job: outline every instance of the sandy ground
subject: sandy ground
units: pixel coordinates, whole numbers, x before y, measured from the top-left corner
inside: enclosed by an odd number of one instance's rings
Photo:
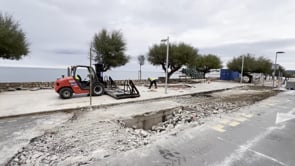
[[[25,147],[14,156],[10,160],[7,165],[41,165],[45,164],[52,165],[87,165],[96,163],[112,157],[119,153],[123,153],[130,150],[145,147],[168,134],[176,134],[182,130],[200,125],[206,122],[206,118],[223,113],[229,113],[235,111],[244,106],[250,105],[254,103],[279,93],[270,89],[264,88],[245,87],[245,88],[236,89],[215,93],[192,96],[191,95],[166,99],[162,100],[173,101],[180,104],[184,107],[176,111],[165,121],[155,125],[151,130],[134,129],[125,127],[123,122],[119,121],[115,118],[110,118],[107,112],[111,107],[93,111],[82,111],[76,114],[68,121],[59,126],[49,130],[44,135],[31,139],[29,145]],[[152,100],[144,104],[152,104]]]

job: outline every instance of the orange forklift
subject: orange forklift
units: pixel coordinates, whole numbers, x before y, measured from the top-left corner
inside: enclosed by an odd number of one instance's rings
[[[68,67],[68,76],[66,77],[63,76],[55,81],[54,88],[59,95],[62,99],[67,99],[71,98],[75,94],[84,94],[89,95],[91,90],[93,96],[98,96],[106,94],[117,99],[139,97],[140,95],[138,90],[135,86],[132,80],[125,80],[121,88],[118,87],[111,77],[103,79],[102,74],[102,69],[100,64],[95,64],[96,71],[90,66],[79,65]],[[90,86],[90,82],[93,84]]]

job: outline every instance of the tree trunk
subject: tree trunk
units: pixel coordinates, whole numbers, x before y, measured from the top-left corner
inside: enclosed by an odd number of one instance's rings
[[[141,80],[141,65],[140,65],[139,78],[140,82]]]
[[[169,80],[172,74],[180,69],[182,67],[179,67],[175,68],[170,70],[172,71],[168,72],[168,80]]]
[[[247,73],[243,73],[243,76],[247,76],[249,79],[250,80],[246,83],[252,83],[253,77],[253,76]]]

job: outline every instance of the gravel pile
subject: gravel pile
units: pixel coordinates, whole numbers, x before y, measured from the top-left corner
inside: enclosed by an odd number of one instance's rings
[[[78,165],[91,164],[94,160],[106,158],[118,153],[141,147],[150,143],[150,136],[154,133],[139,129],[134,129],[122,127],[119,123],[110,121],[102,121],[94,123],[88,123],[82,122],[78,123],[83,125],[75,125],[79,120],[78,118],[77,121],[70,122],[59,128],[54,131],[48,131],[42,136],[32,139],[29,145],[25,147],[9,161],[8,165],[34,165],[37,163],[40,165]]]
[[[173,131],[175,127],[188,124],[192,122],[202,123],[200,120],[213,114],[218,114],[224,112],[234,111],[243,106],[249,105],[275,94],[271,92],[263,92],[252,95],[247,93],[241,94],[239,96],[231,94],[225,94],[222,96],[207,95],[203,96],[186,96],[173,99],[180,103],[184,106],[183,109],[174,112],[170,115],[166,117],[166,121],[160,123],[152,127],[152,129],[147,131],[140,129],[125,128],[121,121],[100,121],[95,117],[86,114],[82,116],[77,116],[63,125],[53,130],[47,132],[42,136],[32,139],[29,145],[25,147],[9,161],[8,165],[85,165],[93,163],[95,161],[104,159],[129,150],[139,148],[149,144],[153,141],[153,136],[161,136],[162,133]]]
[[[200,122],[199,120],[209,116],[213,114],[219,114],[219,113],[232,111],[237,108],[241,107],[241,105],[247,105],[247,103],[246,102],[236,103],[224,103],[226,102],[220,103],[218,103],[214,102],[216,103],[204,104],[206,103],[194,105],[189,105],[185,107],[184,108],[174,112],[169,116],[167,116],[167,120],[156,125],[152,127],[152,131],[154,131],[157,133],[172,129],[179,125],[187,124],[193,122],[197,122],[200,124],[202,124],[201,120]]]
[[[211,94],[207,94],[199,96],[187,96],[176,98],[175,101],[182,104],[184,108],[174,112],[169,116],[166,117],[167,120],[152,127],[152,131],[154,131],[157,133],[172,129],[179,125],[195,122],[202,124],[201,119],[211,116],[213,114],[218,114],[220,113],[237,111],[239,108],[250,105],[269,97],[279,93],[265,89],[251,90],[253,89],[249,87],[245,87],[240,89],[242,94],[234,94],[238,92],[235,89],[234,92],[229,91],[225,91],[225,94],[220,95],[220,93]]]

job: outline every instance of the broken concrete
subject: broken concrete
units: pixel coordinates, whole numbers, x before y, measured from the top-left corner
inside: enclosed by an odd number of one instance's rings
[[[29,165],[41,164],[48,165],[88,165],[93,164],[95,165],[106,158],[112,157],[118,153],[122,153],[132,149],[142,148],[147,145],[152,143],[158,138],[165,134],[177,135],[183,128],[188,127],[192,124],[197,125],[204,123],[206,117],[218,115],[220,113],[224,113],[232,111],[237,111],[240,107],[248,105],[268,97],[277,94],[270,90],[236,89],[228,92],[208,94],[199,96],[185,96],[172,99],[165,99],[156,102],[154,101],[138,103],[135,108],[127,104],[114,107],[106,107],[93,111],[82,112],[74,115],[68,122],[47,132],[42,136],[32,139],[29,145],[25,147],[9,161],[8,165],[20,165],[24,164]],[[160,111],[171,104],[175,106],[184,106],[172,111],[160,123],[156,124],[150,129],[146,130],[134,128],[127,128],[124,119],[137,118],[141,119],[146,115],[154,115],[149,110]],[[147,107],[154,104],[158,110],[151,107]],[[158,113],[163,115],[163,111]],[[170,107],[172,110],[176,107]]]
[[[14,117],[19,116],[39,114],[46,113],[52,113],[66,111],[77,111],[83,108],[89,108],[89,97],[86,95],[77,95],[72,98],[68,100],[64,100],[60,99],[58,94],[52,89],[48,90],[6,92],[1,93],[0,98],[0,118]],[[168,89],[168,94],[164,94],[164,87],[159,87],[158,89],[151,91],[146,88],[147,87],[141,86],[137,87],[140,92],[141,96],[137,98],[134,98],[118,100],[112,98],[106,95],[96,97],[92,97],[92,105],[94,109],[96,108],[118,104],[140,102],[148,100],[155,100],[163,98],[168,98],[176,96],[186,95],[198,93],[217,91],[238,87],[243,86],[243,85],[235,83],[223,82],[213,82],[209,84],[205,83],[197,84],[191,84],[190,88],[173,87]]]

